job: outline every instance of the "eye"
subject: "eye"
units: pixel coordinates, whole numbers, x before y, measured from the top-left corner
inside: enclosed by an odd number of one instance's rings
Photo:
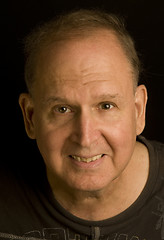
[[[114,106],[114,104],[108,103],[101,103],[100,105],[100,109],[105,110],[109,110],[113,108]]]
[[[68,113],[72,112],[71,109],[66,106],[57,106],[54,108],[55,112],[62,113],[60,114]]]

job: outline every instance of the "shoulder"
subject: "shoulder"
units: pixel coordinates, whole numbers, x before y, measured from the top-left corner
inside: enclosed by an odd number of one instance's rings
[[[164,144],[160,142],[152,140],[148,140],[145,138],[139,135],[138,140],[139,141],[147,147],[149,155],[149,164],[150,162],[149,171],[149,179],[151,179],[151,186],[155,186],[153,188],[154,191],[152,192],[156,192],[160,191],[162,194],[163,196],[164,192]]]
[[[154,171],[156,169],[164,175],[164,144],[160,142],[152,140],[148,140],[144,137],[143,136],[139,136],[138,139],[138,141],[145,145],[148,151],[149,155],[150,165],[152,165],[154,167]]]
[[[156,152],[158,155],[158,157],[163,158],[164,158],[164,143],[163,143],[156,141],[150,141],[150,142],[154,148]]]
[[[164,143],[159,142],[154,140],[148,140],[144,137],[143,136],[139,136],[138,135],[137,140],[146,146],[148,150],[150,157],[153,155],[153,157],[160,158],[160,159],[162,158],[163,160],[164,156]]]

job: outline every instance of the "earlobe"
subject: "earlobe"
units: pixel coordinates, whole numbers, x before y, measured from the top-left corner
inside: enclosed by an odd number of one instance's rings
[[[24,120],[24,121],[26,132],[29,137],[29,138],[34,139],[35,139],[34,122],[33,120],[34,108],[32,99],[30,95],[26,93],[22,93],[19,97],[19,104],[21,108]]]
[[[135,97],[135,101],[136,117],[136,133],[137,135],[141,134],[144,129],[145,125],[146,111],[147,97],[148,99],[147,94],[147,90],[145,86],[143,85],[139,85],[136,90]]]

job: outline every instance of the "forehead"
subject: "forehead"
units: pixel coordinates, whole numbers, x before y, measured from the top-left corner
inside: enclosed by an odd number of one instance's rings
[[[118,39],[112,32],[106,31],[97,31],[97,32],[88,37],[68,40],[69,41],[63,41],[57,42],[48,47],[46,50],[44,49],[39,56],[37,63],[36,70],[36,85],[39,90],[39,86],[45,89],[52,88],[55,86],[55,90],[59,92],[59,88],[63,87],[64,88],[68,86],[77,87],[90,85],[95,82],[99,84],[102,81],[109,81],[116,85],[120,84],[125,85],[128,80],[132,81],[132,72],[131,65],[128,60],[124,52]]]

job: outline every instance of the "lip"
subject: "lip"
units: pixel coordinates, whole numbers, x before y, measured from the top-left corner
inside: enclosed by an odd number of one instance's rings
[[[101,165],[103,162],[106,155],[105,154],[101,154],[102,155],[99,159],[89,162],[79,161],[75,159],[69,155],[69,158],[74,166],[75,166],[82,169],[90,169],[94,168],[93,169]],[[84,157],[80,156],[82,158],[93,158],[90,156]],[[95,154],[93,157],[96,156]],[[99,155],[100,155],[100,154],[96,154]]]

